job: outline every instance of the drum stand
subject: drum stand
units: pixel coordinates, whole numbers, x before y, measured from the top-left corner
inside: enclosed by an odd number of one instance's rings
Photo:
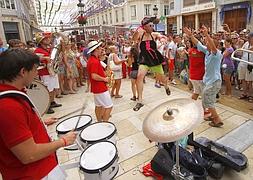
[[[187,177],[183,174],[180,172],[179,156],[179,143],[180,142],[176,141],[176,163],[173,168],[171,172],[171,174],[175,179],[176,180],[193,180],[193,177],[192,176],[188,177],[190,176]]]

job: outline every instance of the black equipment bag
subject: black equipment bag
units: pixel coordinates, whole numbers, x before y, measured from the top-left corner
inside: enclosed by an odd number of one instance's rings
[[[213,160],[214,161],[219,162],[223,165],[227,167],[231,168],[239,172],[247,167],[247,163],[248,161],[247,157],[243,154],[235,150],[223,145],[216,142],[212,141],[207,138],[203,137],[201,137],[194,140],[188,141],[190,144],[201,149],[204,155],[208,158]]]
[[[153,171],[161,175],[166,176],[170,175],[174,165],[174,163],[171,157],[168,152],[164,149],[159,149],[157,153],[155,155],[151,161],[151,167]]]

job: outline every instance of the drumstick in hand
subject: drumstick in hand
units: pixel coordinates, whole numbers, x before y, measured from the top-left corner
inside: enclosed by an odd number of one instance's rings
[[[82,115],[84,110],[84,108],[85,110],[87,106],[87,102],[86,101],[83,105],[83,107],[82,107],[80,115]],[[81,116],[79,116],[75,127],[74,130],[75,131],[77,131],[78,126],[81,118]]]

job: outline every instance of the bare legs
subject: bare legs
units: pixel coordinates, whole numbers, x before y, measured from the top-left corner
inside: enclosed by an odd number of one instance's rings
[[[95,109],[96,119],[97,117],[98,122],[104,122],[102,121],[107,122],[109,121],[109,120],[112,109],[112,106],[111,108],[107,108],[96,106]]]

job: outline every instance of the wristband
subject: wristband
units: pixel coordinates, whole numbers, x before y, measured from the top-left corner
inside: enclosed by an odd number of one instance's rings
[[[62,139],[64,143],[64,147],[67,146],[67,142],[65,138],[60,138]]]

